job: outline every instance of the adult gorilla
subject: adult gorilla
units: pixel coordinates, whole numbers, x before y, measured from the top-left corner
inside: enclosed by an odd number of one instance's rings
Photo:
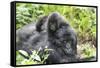
[[[54,12],[52,13],[47,16],[45,16],[40,19],[39,20],[36,24],[33,23],[25,26],[20,29],[17,30],[16,35],[17,36],[16,39],[16,50],[24,50],[28,52],[29,54],[33,53],[30,51],[35,50],[39,50],[40,48],[42,53],[45,48],[52,49],[49,52],[49,56],[47,60],[46,59],[46,64],[59,63],[74,62],[78,61],[77,60],[77,56],[76,58],[77,52],[77,39],[76,34],[75,32],[66,20],[58,13],[56,12]]]

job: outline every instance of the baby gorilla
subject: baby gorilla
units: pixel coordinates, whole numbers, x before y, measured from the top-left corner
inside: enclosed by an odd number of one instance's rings
[[[46,61],[46,64],[64,63],[69,62],[76,62],[77,60],[77,56],[76,58],[77,52],[77,39],[76,34],[67,21],[65,21],[65,20],[59,13],[55,12],[51,13],[50,15],[46,16],[45,16],[39,20],[36,24],[32,24],[34,23],[25,26],[22,28],[18,30],[17,29],[16,36],[16,50],[24,50],[28,52],[29,54],[33,53],[30,51],[34,50],[38,50],[41,49],[41,52],[43,52],[42,50],[46,49],[45,48],[51,49],[53,50],[49,51],[49,56]]]

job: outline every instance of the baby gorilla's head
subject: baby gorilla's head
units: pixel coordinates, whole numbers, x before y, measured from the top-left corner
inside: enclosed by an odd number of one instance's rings
[[[65,23],[65,19],[58,13],[56,12],[54,12],[48,16],[48,31],[53,32],[57,31],[60,27],[61,24],[64,23]]]

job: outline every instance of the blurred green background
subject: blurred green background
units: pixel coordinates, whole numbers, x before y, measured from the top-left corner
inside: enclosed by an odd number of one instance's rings
[[[75,30],[77,34],[78,41],[77,50],[80,57],[85,58],[93,56],[96,56],[96,48],[93,46],[96,46],[96,23],[97,25],[96,20],[96,8],[92,7],[86,7],[76,6],[72,6],[56,5],[36,4],[26,3],[28,4],[24,3],[17,3],[16,6],[16,30],[24,26],[25,25],[30,24],[28,23],[33,23],[33,22],[35,23],[39,18],[40,17],[46,15],[48,15],[53,12],[58,12],[63,16],[64,16],[69,23]],[[17,63],[17,64],[34,64],[32,63],[37,64],[43,62],[41,63],[45,63],[45,62],[41,60],[41,61],[38,62],[33,60],[25,60],[25,57],[24,59],[20,59],[19,61],[20,55],[17,51],[16,55],[17,53],[17,59],[16,57]],[[39,55],[38,57],[39,53],[38,55],[37,53],[38,59],[41,59]],[[26,54],[27,56],[27,53],[22,51],[21,52]],[[45,60],[47,58],[46,56]],[[23,62],[24,60],[24,63]]]

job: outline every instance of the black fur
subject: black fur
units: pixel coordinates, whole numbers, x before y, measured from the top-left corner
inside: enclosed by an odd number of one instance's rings
[[[50,54],[47,60],[46,61],[47,64],[58,63],[74,62],[78,61],[77,60],[77,56],[76,58],[77,52],[77,39],[76,34],[72,28],[66,20],[65,22],[65,20],[59,13],[55,12],[51,13],[50,15],[46,16],[45,16],[38,21],[38,23],[34,24],[30,24],[25,26],[22,28],[18,30],[17,31],[16,36],[17,34],[16,45],[17,43],[16,48],[16,50],[24,50],[28,52],[29,54],[33,53],[30,51],[35,50],[40,50],[38,49],[44,50],[45,48],[52,49],[49,53]]]

